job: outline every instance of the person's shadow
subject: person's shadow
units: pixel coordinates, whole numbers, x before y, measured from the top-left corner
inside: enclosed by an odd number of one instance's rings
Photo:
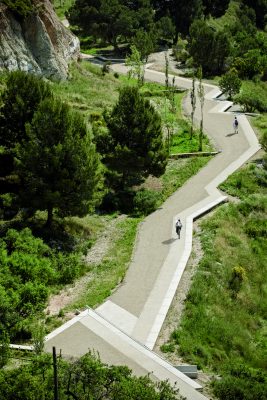
[[[175,238],[171,238],[171,239],[166,240],[161,243],[167,245],[168,245],[176,241],[176,239]]]
[[[238,134],[238,132],[231,132],[233,133],[229,133],[224,136],[229,137],[230,137],[234,135]]]

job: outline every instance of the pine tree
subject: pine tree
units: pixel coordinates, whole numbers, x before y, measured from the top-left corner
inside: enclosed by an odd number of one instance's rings
[[[120,92],[119,98],[118,102],[113,109],[110,116],[106,117],[108,133],[105,133],[105,139],[100,135],[96,136],[97,149],[103,156],[103,162],[108,168],[116,174],[116,180],[120,189],[126,190],[134,185],[138,185],[150,174],[157,176],[161,175],[165,170],[167,154],[163,141],[161,122],[160,117],[148,100],[144,100],[137,87],[125,87]]]
[[[54,209],[60,217],[72,215],[82,216],[88,213],[95,200],[95,195],[101,181],[101,174],[98,156],[82,117],[78,114],[70,111],[68,106],[56,100],[47,99],[42,102],[31,123],[27,125],[27,134],[29,139],[19,146],[17,168],[18,174],[23,184],[19,194],[20,206],[29,207],[35,210],[48,210],[47,225],[51,225]]]
[[[21,143],[25,138],[25,124],[31,121],[36,110],[42,100],[48,97],[52,97],[50,86],[39,77],[20,71],[16,71],[9,74],[6,83],[6,88],[3,92],[1,99],[3,106],[1,109],[0,120],[0,145],[5,147],[8,150],[12,151],[17,143]]]
[[[0,116],[0,145],[3,149],[0,155],[0,174],[1,178],[0,199],[0,207],[5,218],[12,218],[18,210],[16,202],[17,193],[20,189],[20,183],[14,170],[14,160],[16,157],[16,146],[26,140],[27,136],[25,128],[25,124],[31,121],[35,112],[38,108],[41,101],[46,98],[51,98],[52,94],[50,89],[49,84],[45,83],[41,78],[21,71],[16,71],[8,74],[6,86],[1,95],[0,100],[0,104],[2,104]]]

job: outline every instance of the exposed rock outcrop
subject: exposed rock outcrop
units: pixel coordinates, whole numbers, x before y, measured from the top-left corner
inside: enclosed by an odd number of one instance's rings
[[[7,8],[7,6],[0,1],[0,69],[14,70],[18,69],[43,75],[50,78],[59,79],[66,79],[68,72],[68,64],[71,60],[79,58],[80,49],[79,40],[59,21],[49,0],[32,0],[39,6],[38,11],[25,18],[20,18]]]

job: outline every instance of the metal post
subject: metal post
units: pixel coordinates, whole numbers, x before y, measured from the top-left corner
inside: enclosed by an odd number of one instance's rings
[[[53,362],[54,380],[54,400],[59,400],[58,391],[58,382],[57,365],[56,349],[53,345]]]

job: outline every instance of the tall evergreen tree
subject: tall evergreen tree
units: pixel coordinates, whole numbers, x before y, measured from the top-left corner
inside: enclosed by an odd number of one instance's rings
[[[31,123],[27,125],[28,140],[19,146],[17,167],[17,171],[23,185],[19,193],[20,202],[21,206],[31,208],[35,210],[48,210],[47,225],[51,224],[54,209],[62,217],[72,215],[84,216],[94,203],[97,190],[101,181],[101,171],[98,157],[82,117],[78,114],[70,111],[68,106],[60,102],[48,99],[42,102]]]
[[[42,100],[48,97],[52,97],[51,90],[48,84],[44,82],[41,78],[21,71],[10,72],[7,78],[6,87],[1,96],[1,101],[3,104],[0,115],[0,145],[5,147],[8,150],[13,150],[17,143],[21,143],[25,138],[25,124],[32,120],[34,113]]]
[[[156,176],[161,175],[165,170],[167,154],[163,141],[161,122],[160,117],[148,100],[144,99],[136,87],[125,87],[120,92],[119,100],[113,109],[110,116],[106,117],[108,131],[104,134],[96,136],[97,149],[103,156],[103,162],[109,170],[114,171],[117,177],[116,181],[120,189],[126,190],[134,185],[140,184],[150,173]]]
[[[5,218],[9,218],[14,216],[18,210],[16,203],[16,197],[19,190],[20,183],[14,171],[14,160],[16,156],[16,146],[24,141],[27,137],[25,124],[31,121],[35,112],[38,108],[40,103],[43,99],[52,97],[52,93],[49,84],[45,83],[41,78],[21,71],[16,71],[8,74],[6,86],[1,95],[0,101],[3,105],[0,112],[0,145],[3,149],[0,155],[0,175],[1,179],[0,194],[0,205]]]

